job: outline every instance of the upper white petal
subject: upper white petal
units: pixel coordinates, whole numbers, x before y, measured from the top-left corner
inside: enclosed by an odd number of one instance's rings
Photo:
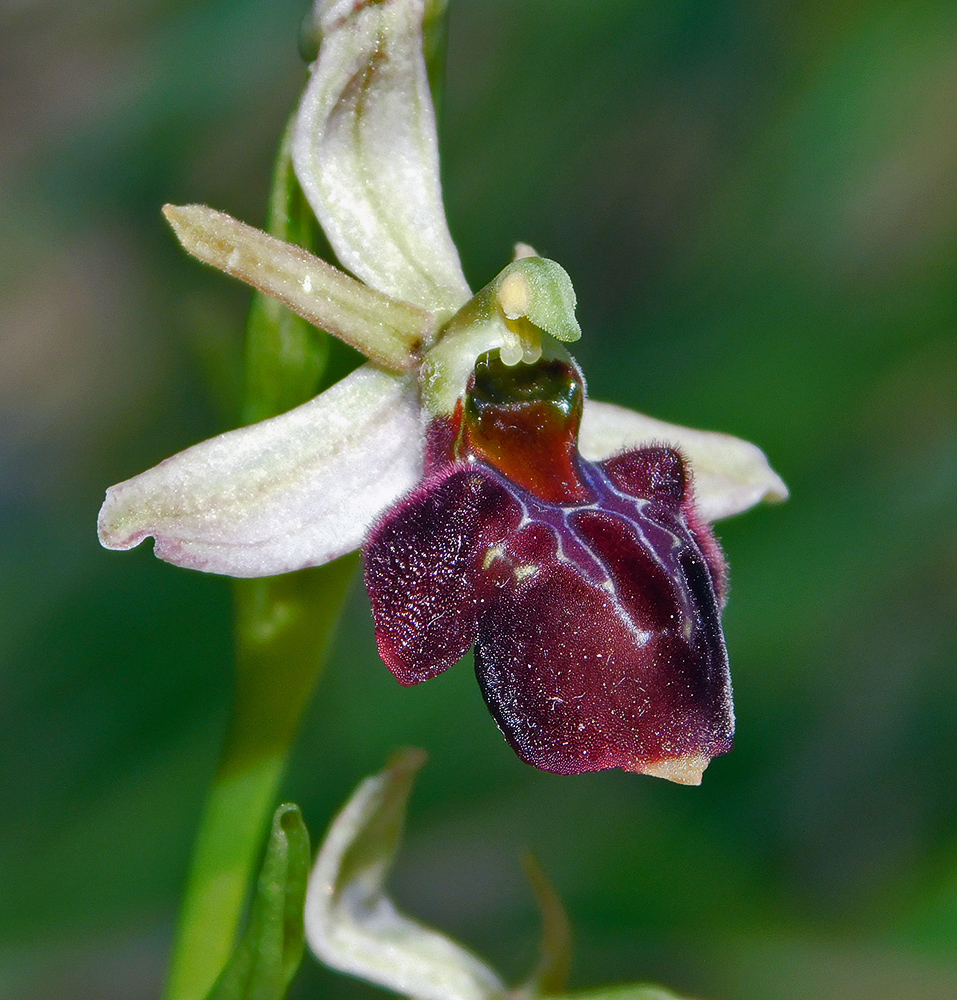
[[[340,262],[373,288],[431,311],[452,314],[471,296],[447,226],[441,195],[435,119],[422,48],[423,0],[392,0],[388,3],[355,3],[350,0],[318,0],[317,13],[323,40],[297,116],[292,150],[296,175]]]
[[[727,434],[696,430],[664,422],[615,405],[586,400],[578,445],[583,456],[593,461],[600,461],[624,450],[651,444],[665,444],[677,448],[689,462],[693,473],[697,508],[706,520],[713,521],[744,511],[762,501],[783,501],[790,494],[782,479],[771,468],[765,455],[757,446]]]
[[[411,378],[400,378],[366,365],[311,401],[278,417],[227,433],[187,449],[142,474],[109,489],[99,517],[100,540],[107,548],[128,549],[153,535],[156,556],[181,566],[239,577],[267,576],[325,563],[360,546],[373,523],[397,498],[417,485],[422,475],[422,433],[417,392]]]

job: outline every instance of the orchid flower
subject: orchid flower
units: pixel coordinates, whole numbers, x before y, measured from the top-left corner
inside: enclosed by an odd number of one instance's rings
[[[205,441],[110,489],[99,518],[100,540],[111,549],[129,549],[152,535],[156,556],[181,566],[240,577],[266,576],[318,565],[362,547],[380,654],[401,684],[419,683],[450,667],[474,645],[479,682],[496,722],[521,757],[541,769],[569,774],[614,766],[696,784],[711,757],[730,749],[733,727],[730,680],[720,618],[726,590],[724,560],[709,524],[765,500],[784,500],[788,491],[757,447],[730,436],[678,427],[588,398],[581,372],[564,345],[580,337],[571,282],[561,267],[521,244],[512,263],[474,296],[465,281],[442,207],[434,116],[422,52],[423,0],[318,0],[315,15],[323,40],[295,122],[292,153],[296,176],[345,271],[205,206],[167,207],[164,212],[187,251],[284,302],[299,315],[363,351],[369,362],[310,402],[275,418]]]

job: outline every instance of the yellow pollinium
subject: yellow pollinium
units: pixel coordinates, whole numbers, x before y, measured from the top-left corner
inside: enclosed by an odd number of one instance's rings
[[[504,319],[505,330],[503,343],[500,350],[500,356],[503,363],[511,367],[521,362],[532,364],[539,360],[542,354],[541,332],[528,318],[530,291],[526,274],[514,270],[506,276],[498,289],[496,297],[498,306]]]

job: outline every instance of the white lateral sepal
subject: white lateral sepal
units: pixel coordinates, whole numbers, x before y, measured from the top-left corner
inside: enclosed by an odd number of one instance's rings
[[[700,514],[710,522],[742,512],[762,501],[777,502],[785,500],[789,492],[781,477],[771,468],[764,453],[754,444],[727,434],[696,430],[664,422],[616,405],[586,400],[579,438],[580,451],[587,460],[600,461],[624,450],[654,444],[674,446],[688,461],[692,469],[696,502]]]
[[[417,391],[411,377],[397,378],[366,364],[310,402],[277,417],[221,435],[183,451],[142,474],[108,489],[98,522],[100,540],[108,549],[129,549],[152,535],[155,555],[179,566],[239,577],[269,576],[327,562],[360,546],[371,526],[400,496],[415,487],[422,477],[422,432]]]

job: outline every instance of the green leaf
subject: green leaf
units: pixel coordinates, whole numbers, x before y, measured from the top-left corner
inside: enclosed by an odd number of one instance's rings
[[[303,949],[303,908],[310,861],[309,838],[298,807],[292,803],[279,806],[275,814],[247,930],[226,967],[208,996],[208,1000],[281,1000],[300,963]]]

